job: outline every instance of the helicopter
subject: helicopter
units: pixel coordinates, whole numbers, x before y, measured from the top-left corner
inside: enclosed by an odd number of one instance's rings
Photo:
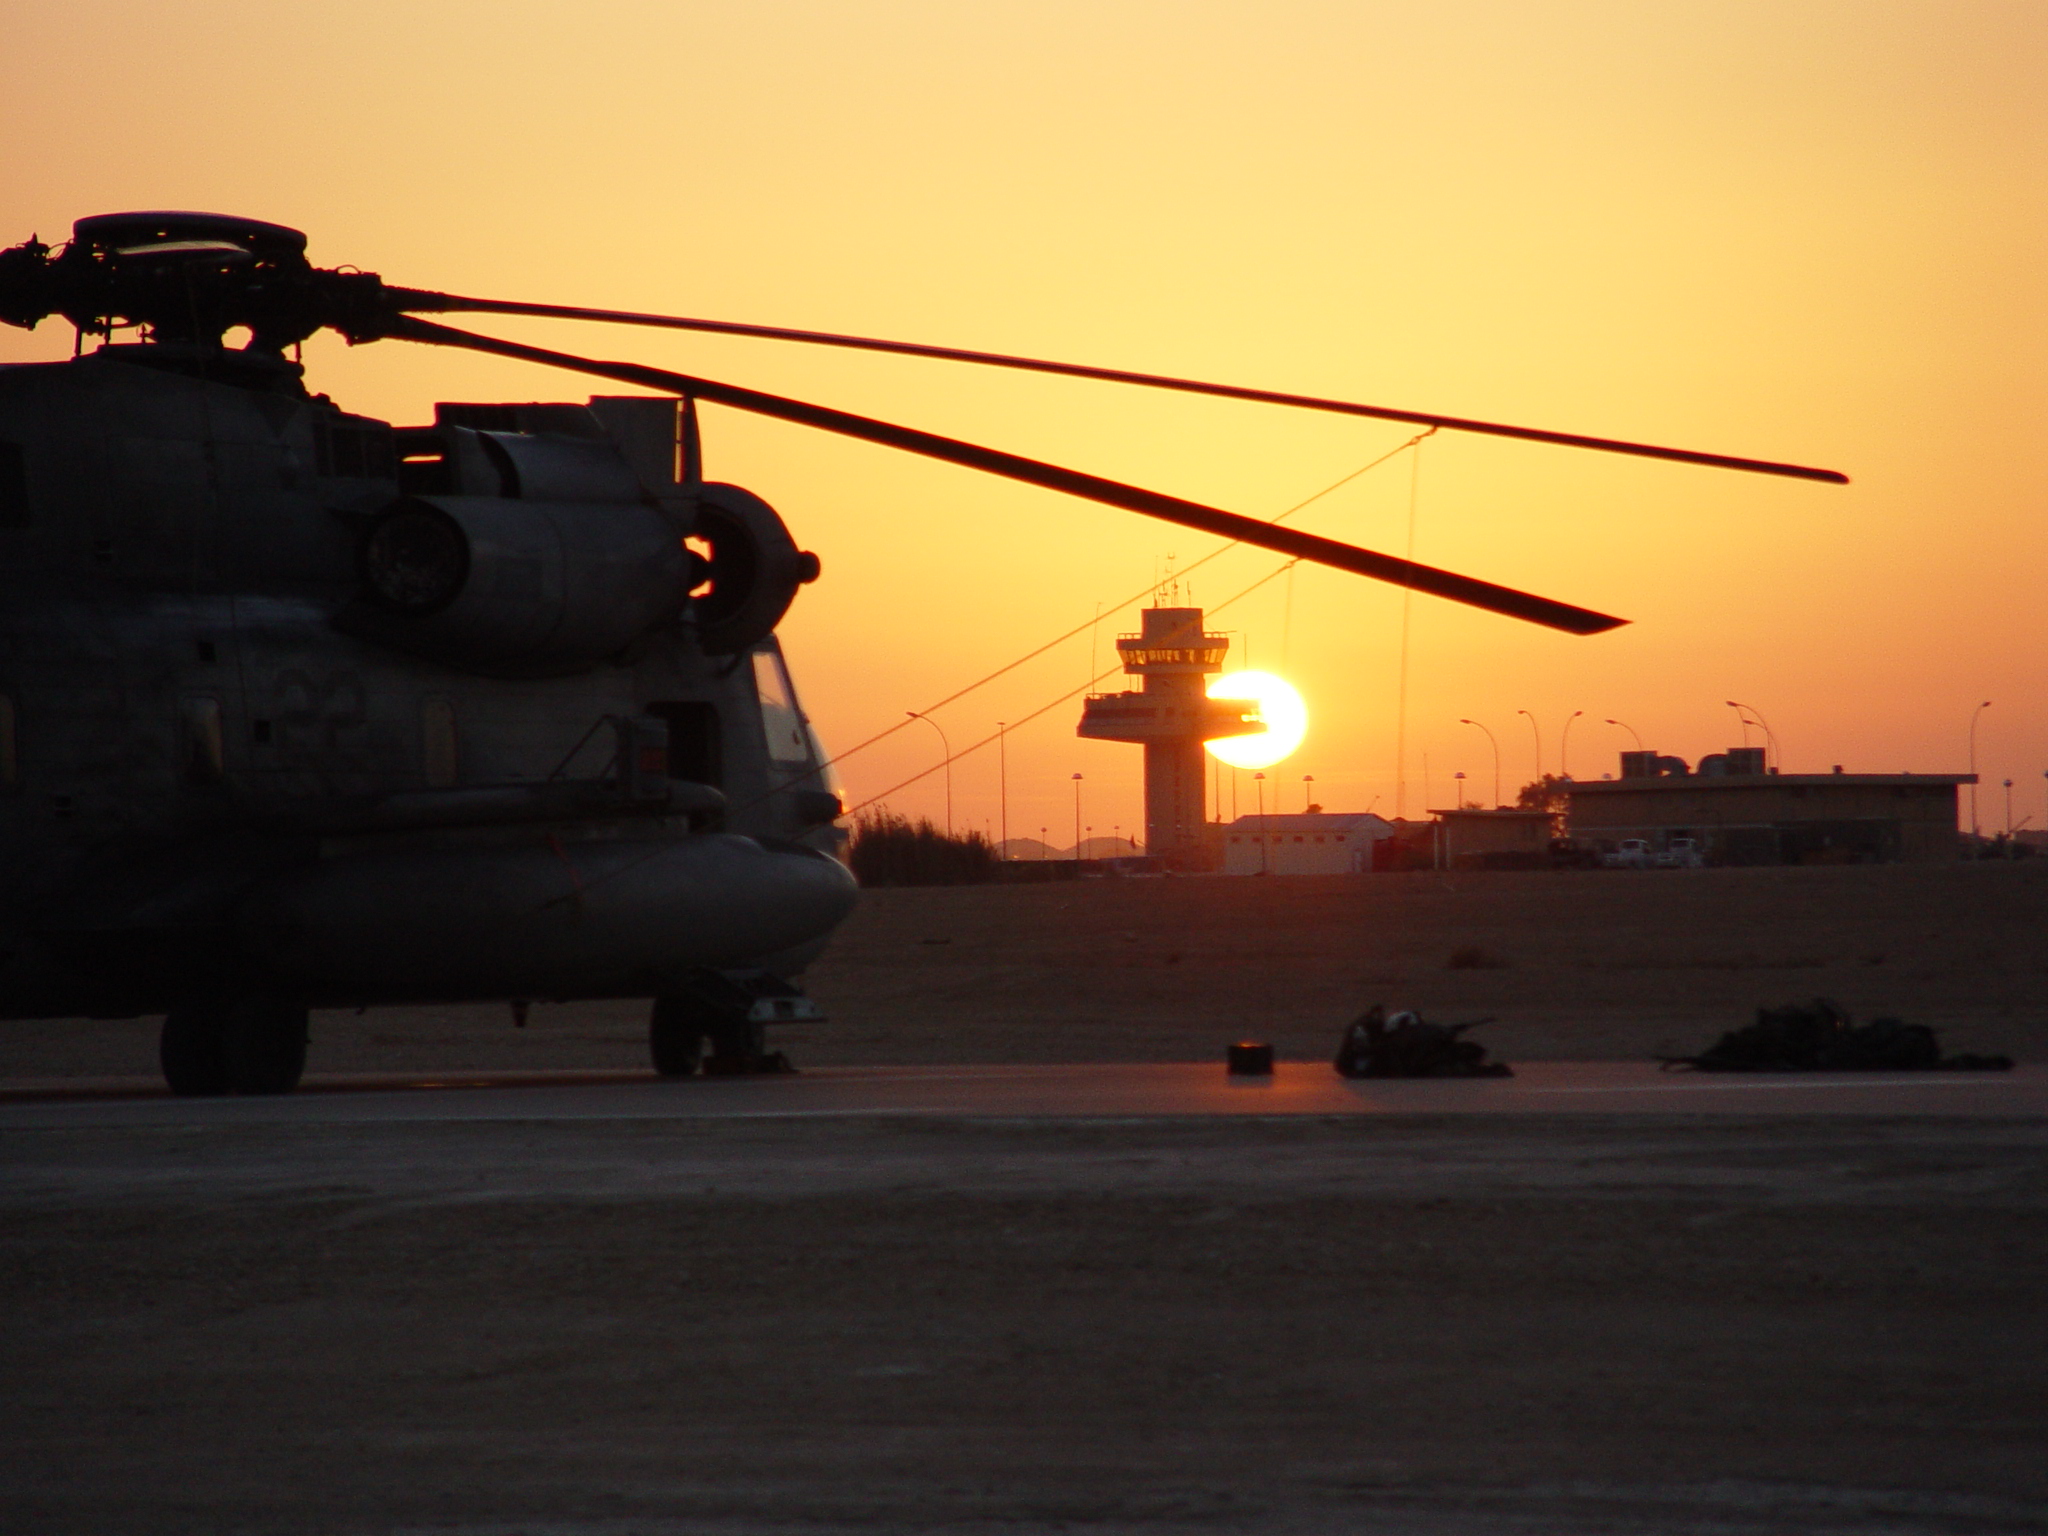
[[[895,447],[1584,636],[1616,627],[1615,617],[1041,461],[703,377],[529,347],[420,318],[459,313],[575,319],[861,349],[1192,393],[1824,482],[1846,482],[1829,470],[1032,358],[713,320],[483,299],[391,285],[372,272],[312,267],[301,231],[223,214],[152,211],[81,218],[60,248],[32,239],[0,252],[0,320],[25,328],[61,316],[79,338],[69,361],[0,366],[0,1019],[163,1016],[159,1060],[176,1095],[288,1093],[304,1071],[310,1009],[471,1001],[648,998],[651,1061],[662,1076],[773,1070],[767,1025],[819,1016],[798,980],[855,905],[839,791],[780,652],[776,625],[821,568],[765,500],[703,476],[696,404],[706,401]],[[292,350],[323,327],[356,344],[399,339],[524,360],[654,392],[563,402],[440,403],[430,424],[394,427],[309,392]]]

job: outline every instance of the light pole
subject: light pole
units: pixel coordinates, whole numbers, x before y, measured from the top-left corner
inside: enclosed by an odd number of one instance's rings
[[[1461,719],[1459,723],[1481,729],[1486,735],[1492,748],[1494,768],[1493,780],[1495,809],[1499,808],[1501,802],[1500,789],[1500,757],[1498,744],[1489,728],[1473,719]]]
[[[1078,863],[1081,858],[1081,788],[1083,775],[1076,771],[1072,776],[1074,792],[1075,859]]]
[[[1979,834],[1977,785],[1974,781],[1977,770],[1977,762],[1975,744],[1975,734],[1978,718],[1982,711],[1990,706],[1991,701],[1987,700],[1977,705],[1970,718],[1968,733],[1969,770],[1973,780],[1970,787],[1970,806],[1971,832],[1974,839]]]
[[[1526,709],[1518,709],[1516,713],[1523,715],[1530,723],[1535,744],[1536,756],[1536,780],[1540,785],[1543,775],[1541,759],[1541,747],[1540,728],[1533,713]]]
[[[1463,771],[1456,771],[1453,776],[1456,785],[1454,796],[1458,808],[1462,809],[1464,804],[1464,782],[1467,776]]]
[[[1573,721],[1585,713],[1582,709],[1574,711],[1567,719],[1563,727],[1562,736],[1560,768],[1560,777],[1569,779],[1568,758],[1569,732]]]
[[[1269,873],[1267,824],[1263,807],[1263,786],[1266,776],[1263,772],[1254,772],[1253,777],[1258,798],[1258,815],[1260,830],[1261,862],[1261,874]]]
[[[905,711],[910,718],[922,720],[931,725],[940,737],[944,756],[943,765],[945,777],[946,835],[951,838],[953,825],[950,764],[952,755],[946,734],[936,721],[927,714],[915,711]]]
[[[2012,797],[2013,780],[2007,777],[2003,782],[2005,793],[2005,833],[2009,845],[2013,834]]]
[[[1042,825],[1040,840],[1040,860],[1046,859],[1049,854],[1049,843],[1047,839],[1049,828]]]
[[[1610,718],[1605,718],[1605,723],[1628,731],[1635,743],[1637,753],[1645,751],[1640,735],[1633,727],[1618,719]]]
[[[998,856],[1008,861],[1006,749],[1005,723],[998,721],[999,758],[999,811],[1001,840]]]
[[[1304,814],[1308,813],[1313,803],[1312,794],[1313,776],[1305,774],[1302,779],[1304,786]]]
[[[1777,760],[1777,765],[1782,771],[1782,757],[1775,734],[1762,714],[1751,705],[1729,700],[1727,706],[1738,711],[1739,719],[1743,710],[1755,717],[1756,722],[1765,733],[1770,757]],[[1746,729],[1748,723],[1745,718],[1744,723]],[[1770,764],[1767,760],[1767,769]]]

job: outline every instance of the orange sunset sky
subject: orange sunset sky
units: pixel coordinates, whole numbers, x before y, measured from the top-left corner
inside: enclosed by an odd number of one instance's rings
[[[63,237],[76,216],[150,206],[231,211],[307,229],[317,265],[359,264],[399,283],[510,298],[676,312],[1016,352],[1840,468],[1847,489],[1442,434],[1315,504],[1300,527],[1399,553],[1414,493],[1418,559],[1632,618],[1625,630],[1580,640],[1422,597],[1413,603],[1405,787],[1396,770],[1400,594],[1305,565],[1216,615],[1242,660],[1291,678],[1310,705],[1308,739],[1268,780],[1297,809],[1305,773],[1331,810],[1448,804],[1457,770],[1490,792],[1492,727],[1509,795],[1538,765],[1558,769],[1566,717],[1574,773],[1609,771],[1628,734],[1689,758],[1742,741],[1730,698],[1769,718],[1787,771],[1962,771],[1976,703],[1983,823],[2004,826],[2003,778],[2029,827],[2048,816],[2043,248],[2048,222],[2048,7],[2037,3],[1385,3],[592,1],[583,4],[80,0],[11,8],[0,63],[0,243]],[[1087,503],[708,407],[707,469],[771,499],[826,567],[782,628],[801,690],[828,747],[845,747],[1102,611],[1100,626],[938,715],[956,750],[1082,684],[1136,614],[1119,603],[1219,542]],[[539,321],[496,321],[500,335],[689,370],[998,446],[1258,516],[1273,516],[1406,440],[1409,428],[932,363]],[[313,384],[357,411],[422,421],[436,399],[582,398],[591,386],[520,364],[320,337],[305,349]],[[1077,700],[1021,725],[1008,741],[1009,831],[1071,842],[1073,772],[1097,835],[1139,823],[1138,749],[1076,740]],[[937,761],[935,733],[915,725],[843,765],[850,800],[864,800]],[[1212,607],[1279,566],[1279,557],[1239,548],[1193,575],[1193,600]],[[991,750],[954,763],[955,821],[995,826],[998,764]],[[69,328],[0,332],[0,361],[64,356]],[[941,815],[942,776],[895,793],[896,810]]]

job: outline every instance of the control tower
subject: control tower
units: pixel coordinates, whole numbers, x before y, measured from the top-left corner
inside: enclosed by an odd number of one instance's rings
[[[1247,701],[1209,701],[1204,678],[1221,671],[1229,643],[1225,635],[1205,632],[1201,608],[1155,607],[1143,610],[1141,632],[1119,636],[1116,643],[1126,673],[1143,677],[1142,690],[1088,696],[1077,734],[1086,738],[1141,743],[1144,747],[1146,851],[1173,868],[1199,869],[1210,860],[1205,842],[1205,766],[1203,744],[1209,740],[1263,732],[1266,728]]]

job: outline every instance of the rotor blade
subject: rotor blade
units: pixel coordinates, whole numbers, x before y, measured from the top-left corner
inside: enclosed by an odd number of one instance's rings
[[[1112,382],[1435,427],[1442,429],[1836,484],[1848,484],[1848,477],[1838,471],[1418,412],[1120,370],[1039,360],[1009,355],[802,330],[620,311],[487,300],[416,290],[387,288],[400,309],[416,312],[470,312],[595,321],[812,344],[962,362]]]
[[[722,383],[635,364],[594,360],[486,337],[401,316],[384,328],[385,336],[468,349],[548,365],[703,400],[900,449],[1091,500],[1575,634],[1599,633],[1623,624],[1625,620],[1122,483],[914,429]]]

